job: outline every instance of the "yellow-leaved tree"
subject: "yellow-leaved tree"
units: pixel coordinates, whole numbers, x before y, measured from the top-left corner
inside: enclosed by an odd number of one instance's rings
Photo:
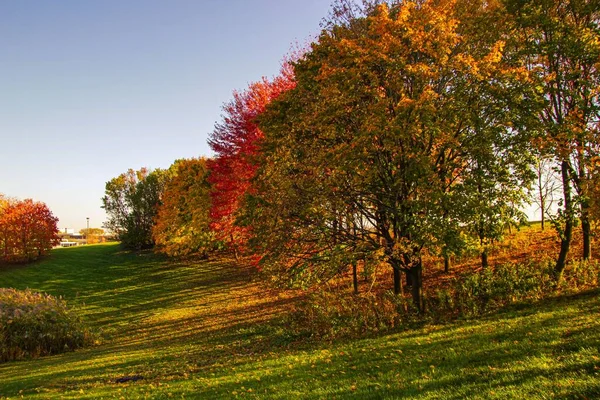
[[[403,293],[402,273],[406,274],[416,309],[423,310],[422,251],[460,251],[463,230],[474,234],[481,243],[483,264],[487,263],[486,243],[500,235],[507,220],[518,218],[518,210],[532,175],[523,115],[531,115],[526,70],[507,57],[502,33],[503,9],[496,2],[443,0],[435,1],[405,1],[368,8],[364,16],[348,16],[324,31],[304,57],[294,64],[296,86],[269,105],[259,124],[265,135],[256,182],[256,194],[250,200],[249,212],[265,269],[310,283],[327,279],[362,257],[376,258],[390,265],[396,294]],[[496,30],[482,29],[480,24],[496,20]]]
[[[171,177],[166,184],[152,231],[152,235],[157,251],[175,257],[187,256],[197,254],[206,257],[216,246],[215,236],[210,229],[210,185],[207,180],[208,172],[206,158],[198,159],[185,159],[177,160],[170,168]]]

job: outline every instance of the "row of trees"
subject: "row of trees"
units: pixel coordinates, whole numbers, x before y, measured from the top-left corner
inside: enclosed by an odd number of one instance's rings
[[[475,241],[481,253],[482,267],[487,266],[489,243],[500,240],[507,226],[524,220],[522,210],[541,162],[560,173],[561,202],[552,219],[562,242],[555,269],[558,280],[565,267],[576,222],[580,220],[583,233],[583,259],[591,258],[591,225],[598,214],[597,189],[600,40],[599,22],[600,2],[595,0],[476,1],[456,0],[409,0],[394,2],[365,1],[360,5],[345,0],[337,3],[325,30],[303,55],[285,64],[278,78],[253,83],[245,92],[235,92],[209,142],[216,156],[194,172],[175,164],[170,173],[155,170],[160,195],[143,200],[137,197],[146,185],[123,176],[115,179],[141,187],[122,191],[132,200],[112,202],[114,183],[108,182],[104,208],[131,210],[128,218],[115,219],[121,226],[154,225],[154,235],[144,236],[178,255],[201,232],[204,253],[218,242],[235,251],[254,255],[268,273],[309,283],[325,280],[340,272],[362,260],[387,263],[393,272],[395,293],[403,293],[402,273],[407,277],[416,307],[422,309],[422,255],[425,250],[447,260]],[[153,205],[155,212],[149,220],[134,213],[135,200],[142,207]],[[537,186],[544,191],[540,171]]]
[[[28,199],[22,201],[5,197],[0,194],[0,263],[8,263],[31,262],[49,253],[53,246],[57,244],[59,239],[57,235],[58,231],[57,224],[58,220],[51,212],[45,204]]]
[[[174,257],[196,254],[206,255],[218,245],[210,225],[210,185],[208,181],[208,162],[205,158],[176,160],[168,170],[158,169],[151,171],[145,168],[135,171],[131,169],[106,183],[105,192],[102,202],[108,216],[105,227],[115,234],[122,243],[129,248],[140,249],[156,247],[158,251]]]

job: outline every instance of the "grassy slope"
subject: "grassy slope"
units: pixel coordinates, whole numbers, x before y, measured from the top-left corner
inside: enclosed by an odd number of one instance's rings
[[[247,270],[235,266],[231,260],[196,263],[170,263],[150,255],[121,252],[114,244],[55,250],[51,259],[31,266],[0,269],[0,287],[30,288],[65,297],[70,303],[79,305],[94,328],[102,331],[102,342],[93,348],[32,361],[0,364],[0,397],[61,398],[308,398],[414,398],[418,399],[509,398],[599,398],[600,393],[600,291],[515,308],[477,321],[463,321],[445,326],[434,326],[372,338],[328,344],[285,345],[285,332],[276,319],[293,299],[293,294],[266,293],[259,284],[251,281]],[[142,374],[145,380],[123,384],[114,384],[116,377]]]

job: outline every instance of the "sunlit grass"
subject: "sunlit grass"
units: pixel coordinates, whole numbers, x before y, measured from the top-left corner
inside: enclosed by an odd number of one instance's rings
[[[100,343],[93,347],[70,353],[29,361],[0,364],[0,397],[17,398],[23,395],[30,398],[223,398],[311,399],[348,398],[374,399],[411,398],[422,399],[597,398],[600,394],[600,291],[514,308],[479,321],[461,321],[445,326],[432,326],[376,337],[332,343],[291,343],[279,318],[294,299],[295,293],[279,293],[267,290],[244,268],[227,259],[174,263],[147,253],[123,253],[117,245],[98,245],[78,248],[56,249],[50,259],[36,264],[0,270],[0,286],[32,289],[62,296],[80,309],[91,326],[101,333]],[[115,383],[116,377],[140,375],[145,379],[121,384]]]

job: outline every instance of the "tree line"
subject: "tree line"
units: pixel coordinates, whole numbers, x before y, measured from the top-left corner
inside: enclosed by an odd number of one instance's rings
[[[583,253],[578,256],[587,261],[592,255],[592,224],[598,220],[599,141],[598,136],[600,60],[599,0],[495,0],[491,1],[443,0],[366,1],[359,3],[343,0],[336,2],[320,36],[302,54],[285,62],[278,76],[253,83],[245,91],[234,92],[208,142],[216,155],[211,159],[178,160],[169,170],[132,170],[108,182],[103,203],[109,217],[106,226],[131,247],[151,247],[170,255],[208,254],[221,247],[252,258],[270,276],[309,284],[325,281],[352,267],[355,278],[358,263],[386,263],[392,273],[395,294],[404,293],[403,274],[417,309],[423,309],[423,252],[443,257],[447,269],[452,256],[475,244],[486,269],[490,244],[501,240],[506,229],[527,219],[522,211],[536,186],[543,216],[549,216],[561,242],[554,268],[556,281],[561,279],[570,251],[575,227],[581,224]],[[550,192],[561,191],[556,211],[547,207],[549,189],[544,180],[549,171],[559,175]]]

